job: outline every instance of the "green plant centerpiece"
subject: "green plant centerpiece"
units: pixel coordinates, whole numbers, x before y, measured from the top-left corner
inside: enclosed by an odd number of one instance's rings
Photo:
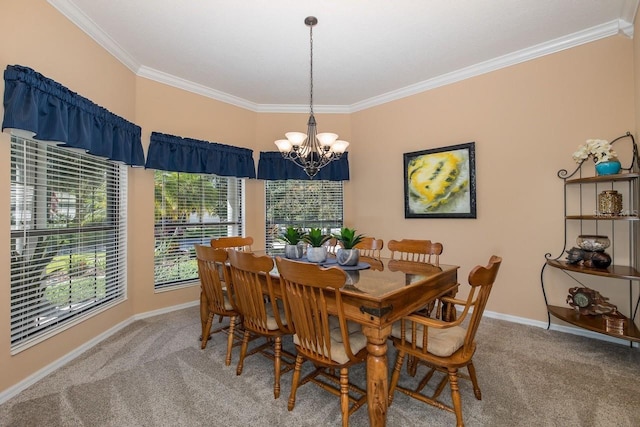
[[[334,234],[333,237],[340,242],[342,248],[338,248],[336,252],[336,259],[338,264],[346,266],[356,266],[359,261],[359,250],[354,247],[364,238],[364,234],[356,234],[356,230],[346,227],[342,227],[339,234]]]
[[[327,247],[323,245],[331,238],[331,235],[327,235],[323,234],[321,228],[311,228],[309,232],[303,237],[304,241],[309,244],[310,247],[307,248],[307,257],[308,261],[318,263],[325,262],[327,257]]]
[[[301,229],[290,226],[286,228],[285,232],[278,237],[281,241],[285,242],[285,257],[291,259],[298,259],[302,258],[303,254],[303,250],[304,238],[306,234]]]

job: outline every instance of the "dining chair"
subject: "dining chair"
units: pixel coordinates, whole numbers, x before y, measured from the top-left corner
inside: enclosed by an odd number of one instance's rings
[[[388,243],[388,248],[391,252],[391,259],[412,262],[419,262],[433,264],[439,267],[439,257],[443,251],[443,247],[442,243],[435,243],[428,240],[406,239],[400,240],[390,240]]]
[[[398,268],[412,268],[424,264],[439,267],[439,257],[443,251],[443,247],[442,243],[433,242],[429,240],[409,239],[404,239],[400,240],[390,240],[388,243],[388,248],[391,252],[391,259],[397,264]],[[436,318],[442,318],[443,310],[443,303],[439,299],[432,301],[418,312],[428,317],[435,313]],[[455,310],[450,303],[444,308],[451,316],[455,316]],[[449,296],[454,296],[456,291],[453,291]],[[413,366],[410,362],[409,367]]]
[[[348,426],[349,416],[362,406],[367,400],[366,391],[349,382],[349,366],[366,361],[367,351],[366,346],[367,340],[359,324],[346,321],[340,288],[346,283],[345,271],[337,267],[324,268],[314,264],[293,261],[276,257],[276,262],[281,281],[284,285],[285,303],[288,309],[287,314],[294,330],[293,340],[297,351],[297,355],[288,405],[289,412],[294,409],[298,387],[309,382],[313,382],[331,393],[340,397],[343,426]],[[301,366],[305,360],[311,361],[316,369],[301,379]],[[330,311],[328,301],[336,300]],[[339,369],[339,376],[334,372]]]
[[[414,398],[444,410],[455,413],[458,426],[464,426],[458,379],[463,378],[471,380],[476,398],[481,401],[481,393],[472,359],[476,349],[475,337],[491,290],[502,261],[500,257],[493,255],[486,266],[477,266],[469,273],[468,282],[471,288],[466,301],[448,297],[441,297],[445,301],[464,306],[461,315],[452,323],[415,314],[407,316],[393,324],[390,337],[397,352],[396,360],[390,384],[389,395],[389,405],[391,405],[396,389]],[[428,367],[429,371],[414,389],[397,385],[406,354],[412,356]],[[435,372],[445,373],[430,396],[421,392],[433,377]],[[437,399],[448,382],[450,387],[452,406]],[[468,375],[460,373],[459,368],[467,367]],[[466,328],[460,325],[470,315]]]
[[[342,247],[340,241],[338,241],[335,237],[331,237],[331,238],[327,240],[323,246],[327,246],[327,254],[330,256],[335,257],[336,255],[337,249],[341,248]]]
[[[353,247],[359,250],[361,256],[376,259],[381,259],[381,250],[383,249],[384,243],[383,239],[378,239],[371,237],[365,237]]]
[[[243,237],[241,236],[230,236],[226,237],[211,238],[210,245],[215,248],[225,248],[223,249],[234,248],[240,250],[251,252],[252,250],[252,245],[254,241],[252,237],[248,236]]]
[[[226,359],[225,364],[230,366],[232,348],[240,343],[242,336],[236,335],[236,328],[239,315],[229,291],[220,278],[224,277],[224,283],[229,283],[227,268],[223,267],[229,258],[226,250],[213,248],[209,246],[196,244],[195,249],[202,291],[206,297],[208,316],[202,331],[202,336],[208,336],[212,333],[224,331],[228,334]],[[229,317],[229,325],[211,331],[214,315],[219,315],[221,319],[225,317]],[[208,340],[202,340],[201,348],[206,349]],[[238,338],[237,344],[235,338]]]
[[[282,300],[277,300],[274,291],[274,286],[281,286],[279,282],[273,280],[270,274],[274,267],[274,259],[269,256],[258,256],[252,253],[235,250],[229,250],[229,261],[236,305],[242,316],[242,324],[245,329],[236,374],[241,375],[246,356],[256,353],[260,353],[274,361],[274,397],[278,398],[280,394],[280,380],[281,374],[292,370],[294,366],[295,355],[288,353],[282,349],[282,337],[293,334],[287,322]],[[248,353],[248,344],[252,334],[264,337],[266,342],[258,346]]]
[[[218,249],[225,249],[234,248],[251,252],[251,246],[253,243],[253,238],[249,236],[245,237],[239,236],[231,236],[229,237],[224,237],[214,238],[210,240],[211,247]],[[200,301],[200,314],[202,327],[203,331],[209,315],[208,306],[205,294],[201,288]],[[223,286],[227,285],[222,269],[226,271],[227,267],[225,263],[220,271],[220,280],[223,281]],[[210,339],[210,335],[208,335],[206,340]],[[220,316],[220,322],[224,319]],[[202,340],[202,334],[199,339]]]

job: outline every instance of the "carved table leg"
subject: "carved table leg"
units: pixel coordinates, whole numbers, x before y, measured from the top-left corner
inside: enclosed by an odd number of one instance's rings
[[[380,329],[373,327],[363,326],[362,330],[367,338],[367,348],[368,352],[367,361],[367,398],[369,418],[369,424],[373,427],[382,427],[386,425],[386,418],[388,403],[388,379],[387,338],[391,330],[390,326]]]

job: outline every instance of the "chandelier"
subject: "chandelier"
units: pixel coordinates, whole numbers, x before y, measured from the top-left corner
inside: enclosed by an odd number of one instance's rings
[[[284,158],[292,161],[303,169],[310,178],[313,178],[319,171],[323,167],[331,162],[340,158],[350,144],[346,141],[338,140],[338,135],[334,133],[317,133],[317,126],[313,110],[313,28],[318,22],[316,17],[310,16],[305,19],[304,24],[310,27],[310,114],[307,125],[307,133],[297,132],[288,132],[284,135],[287,139],[276,140],[275,143]]]

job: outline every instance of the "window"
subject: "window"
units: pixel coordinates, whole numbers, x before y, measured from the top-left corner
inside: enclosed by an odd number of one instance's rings
[[[273,181],[265,181],[266,217],[266,250],[271,253],[284,253],[284,243],[278,240],[278,235],[284,231],[288,225],[304,229],[321,228],[326,233],[338,233],[343,223],[343,185],[341,181],[286,180],[277,180]]]
[[[194,244],[209,244],[212,238],[227,236],[242,236],[243,228],[243,179],[213,175],[160,171],[155,171],[155,289],[178,285],[198,279],[197,262],[195,256]]]
[[[11,287],[11,350],[16,350],[69,326],[71,322],[123,300],[126,294],[126,166],[74,150],[53,145],[14,137],[11,141]]]

